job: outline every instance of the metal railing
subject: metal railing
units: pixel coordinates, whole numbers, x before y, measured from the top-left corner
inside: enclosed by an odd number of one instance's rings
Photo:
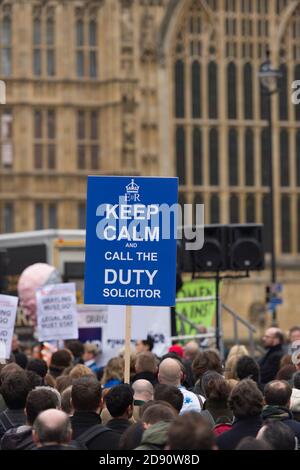
[[[248,331],[249,347],[251,355],[254,356],[255,352],[255,345],[254,336],[256,332],[257,331],[255,327],[239,315],[232,309],[223,303],[221,308],[231,315],[233,322],[233,335],[235,344],[240,344],[239,335],[239,324],[244,326]]]

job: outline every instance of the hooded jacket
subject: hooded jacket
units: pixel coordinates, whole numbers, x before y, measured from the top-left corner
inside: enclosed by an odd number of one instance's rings
[[[32,427],[25,425],[13,428],[12,428],[5,433],[1,440],[1,450],[29,450],[36,449],[32,439]]]
[[[272,405],[268,405],[263,408],[262,415],[263,420],[272,419],[281,421],[288,426],[293,430],[299,441],[300,439],[300,423],[293,419],[293,415],[289,409],[285,407]]]
[[[169,429],[171,423],[169,422],[160,421],[151,426],[146,430],[145,430],[143,434],[141,444],[134,450],[163,450],[166,444],[167,440],[168,429]]]

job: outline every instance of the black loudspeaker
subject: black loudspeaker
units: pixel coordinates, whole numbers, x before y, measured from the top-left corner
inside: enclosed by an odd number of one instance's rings
[[[228,244],[229,242],[228,270],[240,270],[255,271],[264,269],[264,257],[263,234],[263,225],[251,224],[245,225],[230,225],[228,228]]]
[[[193,271],[193,262],[191,254],[191,252],[185,249],[185,239],[178,239],[177,242],[177,261],[176,270],[177,274],[194,272]]]
[[[225,271],[227,268],[227,245],[228,241],[227,232],[227,227],[219,225],[204,226],[204,243],[203,248],[197,251],[192,251],[191,253],[193,261],[193,268],[192,272],[210,272]]]

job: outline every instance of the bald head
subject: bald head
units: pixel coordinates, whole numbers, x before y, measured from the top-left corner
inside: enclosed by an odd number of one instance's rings
[[[275,380],[270,382],[265,386],[264,391],[264,395],[265,401],[267,405],[276,406],[283,406],[289,408],[290,402],[290,398],[292,393],[292,389],[290,385],[285,381]]]
[[[154,391],[153,386],[148,380],[140,379],[133,382],[132,387],[134,391],[134,400],[141,400],[146,402],[152,400],[153,400]]]
[[[196,356],[200,349],[199,350],[199,346],[197,342],[193,340],[194,341],[189,341],[184,347],[184,359],[188,361],[192,361]]]
[[[283,343],[284,342],[284,338],[283,331],[278,328],[272,327],[268,329],[267,329],[264,336],[263,337],[263,341],[266,348],[270,348],[278,345]]]
[[[72,436],[72,432],[71,425],[69,418],[65,413],[59,410],[53,409],[49,409],[39,414],[34,423],[33,428],[33,439],[36,445],[38,446],[54,444],[68,444],[71,440]]]
[[[181,383],[182,375],[183,375],[181,366],[179,362],[175,359],[167,358],[160,363],[158,375],[158,381],[162,384],[173,385],[178,387]]]

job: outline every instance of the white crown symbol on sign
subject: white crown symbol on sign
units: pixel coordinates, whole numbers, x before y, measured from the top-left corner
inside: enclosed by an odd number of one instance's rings
[[[129,183],[126,187],[126,192],[129,193],[138,193],[139,191],[139,187],[134,181],[134,179],[132,179],[130,185]]]

